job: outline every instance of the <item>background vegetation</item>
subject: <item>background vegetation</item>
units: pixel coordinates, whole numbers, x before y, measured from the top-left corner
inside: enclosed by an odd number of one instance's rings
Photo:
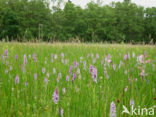
[[[138,6],[129,0],[124,0],[124,2],[113,2],[109,5],[102,5],[100,1],[88,3],[86,7],[82,8],[72,3],[71,1],[65,2],[62,0],[53,0],[49,1],[45,0],[0,0],[0,40],[6,39],[4,40],[31,41],[43,39],[41,40],[46,41],[64,41],[62,42],[73,40],[73,39],[82,41],[83,42],[118,42],[116,43],[124,42],[128,43],[130,42],[134,43],[139,42],[151,43],[156,42],[156,7],[150,8],[145,8],[141,6]]]

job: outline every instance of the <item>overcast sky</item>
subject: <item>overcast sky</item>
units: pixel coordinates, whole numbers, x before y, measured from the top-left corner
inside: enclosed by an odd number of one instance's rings
[[[133,2],[137,4],[137,5],[141,5],[145,7],[156,7],[156,0],[130,0]],[[79,5],[84,8],[88,2],[89,2],[92,0],[70,0],[77,5]],[[121,2],[124,0],[103,0],[104,2],[102,3],[107,4],[108,4],[112,2],[113,1],[121,1]],[[98,0],[93,0],[93,1],[97,1]]]

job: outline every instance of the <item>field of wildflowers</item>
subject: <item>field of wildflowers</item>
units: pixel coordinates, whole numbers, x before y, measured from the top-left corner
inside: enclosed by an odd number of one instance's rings
[[[123,105],[129,109],[132,107],[144,107],[149,108],[156,105],[156,47],[154,46],[127,45],[95,44],[63,44],[59,43],[53,44],[48,44],[14,43],[0,43],[0,117],[54,117],[58,116],[71,117],[121,117],[130,116],[125,113],[122,115]]]

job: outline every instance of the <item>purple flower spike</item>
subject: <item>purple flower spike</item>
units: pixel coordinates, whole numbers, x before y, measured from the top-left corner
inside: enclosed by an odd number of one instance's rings
[[[45,77],[44,81],[47,86],[48,81],[49,80]]]
[[[66,79],[66,81],[69,81],[69,76],[67,74]]]
[[[99,54],[97,52],[96,57],[96,59],[99,59]]]
[[[45,71],[45,68],[42,68],[42,72],[44,75]]]
[[[51,63],[53,63],[53,58],[51,58]]]
[[[57,86],[56,89],[53,94],[53,101],[56,105],[57,104],[59,99],[59,94]]]
[[[51,54],[51,58],[53,58],[53,54]]]
[[[74,71],[73,75],[72,82],[74,81],[76,77],[76,73]]]
[[[34,79],[37,80],[37,73],[34,74]]]
[[[28,86],[28,82],[25,82],[25,86]]]
[[[34,52],[33,56],[34,62],[37,62],[36,54]]]
[[[25,54],[24,55],[24,65],[28,64],[27,63],[27,58]]]
[[[58,74],[58,78],[62,78],[61,72]]]
[[[133,107],[134,107],[134,102],[133,97],[130,101],[130,106]]]
[[[61,57],[64,58],[64,53],[61,53]]]
[[[90,65],[90,73],[92,73],[93,67],[94,66]]]
[[[128,52],[125,56],[124,54],[124,60],[128,61],[130,58],[130,56]]]
[[[69,70],[69,74],[73,73],[72,72],[72,65],[71,65]]]
[[[57,73],[56,72],[56,69],[54,67],[53,69],[53,74]]]
[[[15,84],[19,84],[19,76],[17,75],[15,79]]]
[[[62,89],[63,95],[64,95],[66,91],[66,88],[64,88]]]
[[[117,117],[116,112],[116,106],[114,102],[112,102],[110,108],[110,117]]]
[[[80,74],[80,68],[77,68],[77,74],[81,75]]]
[[[113,69],[115,72],[116,68],[116,65],[114,64],[112,64]]]
[[[5,52],[5,56],[8,57],[8,49],[6,49]]]
[[[87,58],[89,58],[90,54],[88,52]]]
[[[74,61],[74,68],[78,67],[79,65],[80,64],[76,62],[78,61]]]
[[[16,55],[15,58],[16,62],[18,58],[18,55]]]
[[[96,84],[97,82],[97,70],[94,66],[92,76],[93,78],[93,80]]]
[[[86,61],[84,61],[83,65],[83,69],[86,70]]]
[[[64,112],[62,108],[61,109],[60,113],[61,117],[63,117],[63,112]]]

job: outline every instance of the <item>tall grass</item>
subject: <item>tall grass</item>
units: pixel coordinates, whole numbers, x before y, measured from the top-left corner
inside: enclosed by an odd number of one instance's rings
[[[0,117],[52,117],[61,116],[61,108],[63,111],[63,117],[108,117],[110,114],[110,106],[111,102],[115,102],[116,108],[117,116],[129,116],[126,114],[121,114],[124,105],[130,109],[130,100],[134,99],[134,107],[145,107],[149,108],[156,104],[155,98],[156,96],[156,57],[156,47],[154,46],[129,45],[93,44],[69,44],[71,43],[63,44],[59,43],[53,44],[44,43],[40,44],[26,43],[21,44],[19,43],[0,43]],[[97,70],[97,82],[94,81],[90,72],[90,65],[94,66]],[[58,87],[59,99],[56,105],[53,100],[53,95],[56,89]],[[140,63],[137,60],[137,56],[143,55],[144,62]],[[26,55],[27,63],[24,65],[24,54]],[[74,71],[76,74],[76,79],[72,81]],[[69,74],[69,67],[72,66],[72,73]],[[141,74],[144,69],[146,74],[143,77]],[[16,81],[17,76],[19,76],[19,85]],[[124,55],[128,55],[131,57],[124,59]],[[34,76],[35,72],[37,75],[37,80],[35,80]],[[69,76],[69,81],[65,81],[68,74]],[[74,61],[78,64],[74,69]],[[84,63],[86,60],[86,71],[84,68]],[[43,68],[45,68],[45,73],[41,73]],[[53,73],[53,68],[56,68],[56,73]],[[36,55],[37,62],[33,59]],[[80,68],[80,74],[76,72]],[[60,72],[62,77],[57,76]],[[64,52],[64,57],[60,55]],[[103,72],[107,70],[107,75]],[[106,58],[111,60],[107,62]],[[95,56],[99,54],[99,58]],[[111,58],[107,57],[111,55]]]

